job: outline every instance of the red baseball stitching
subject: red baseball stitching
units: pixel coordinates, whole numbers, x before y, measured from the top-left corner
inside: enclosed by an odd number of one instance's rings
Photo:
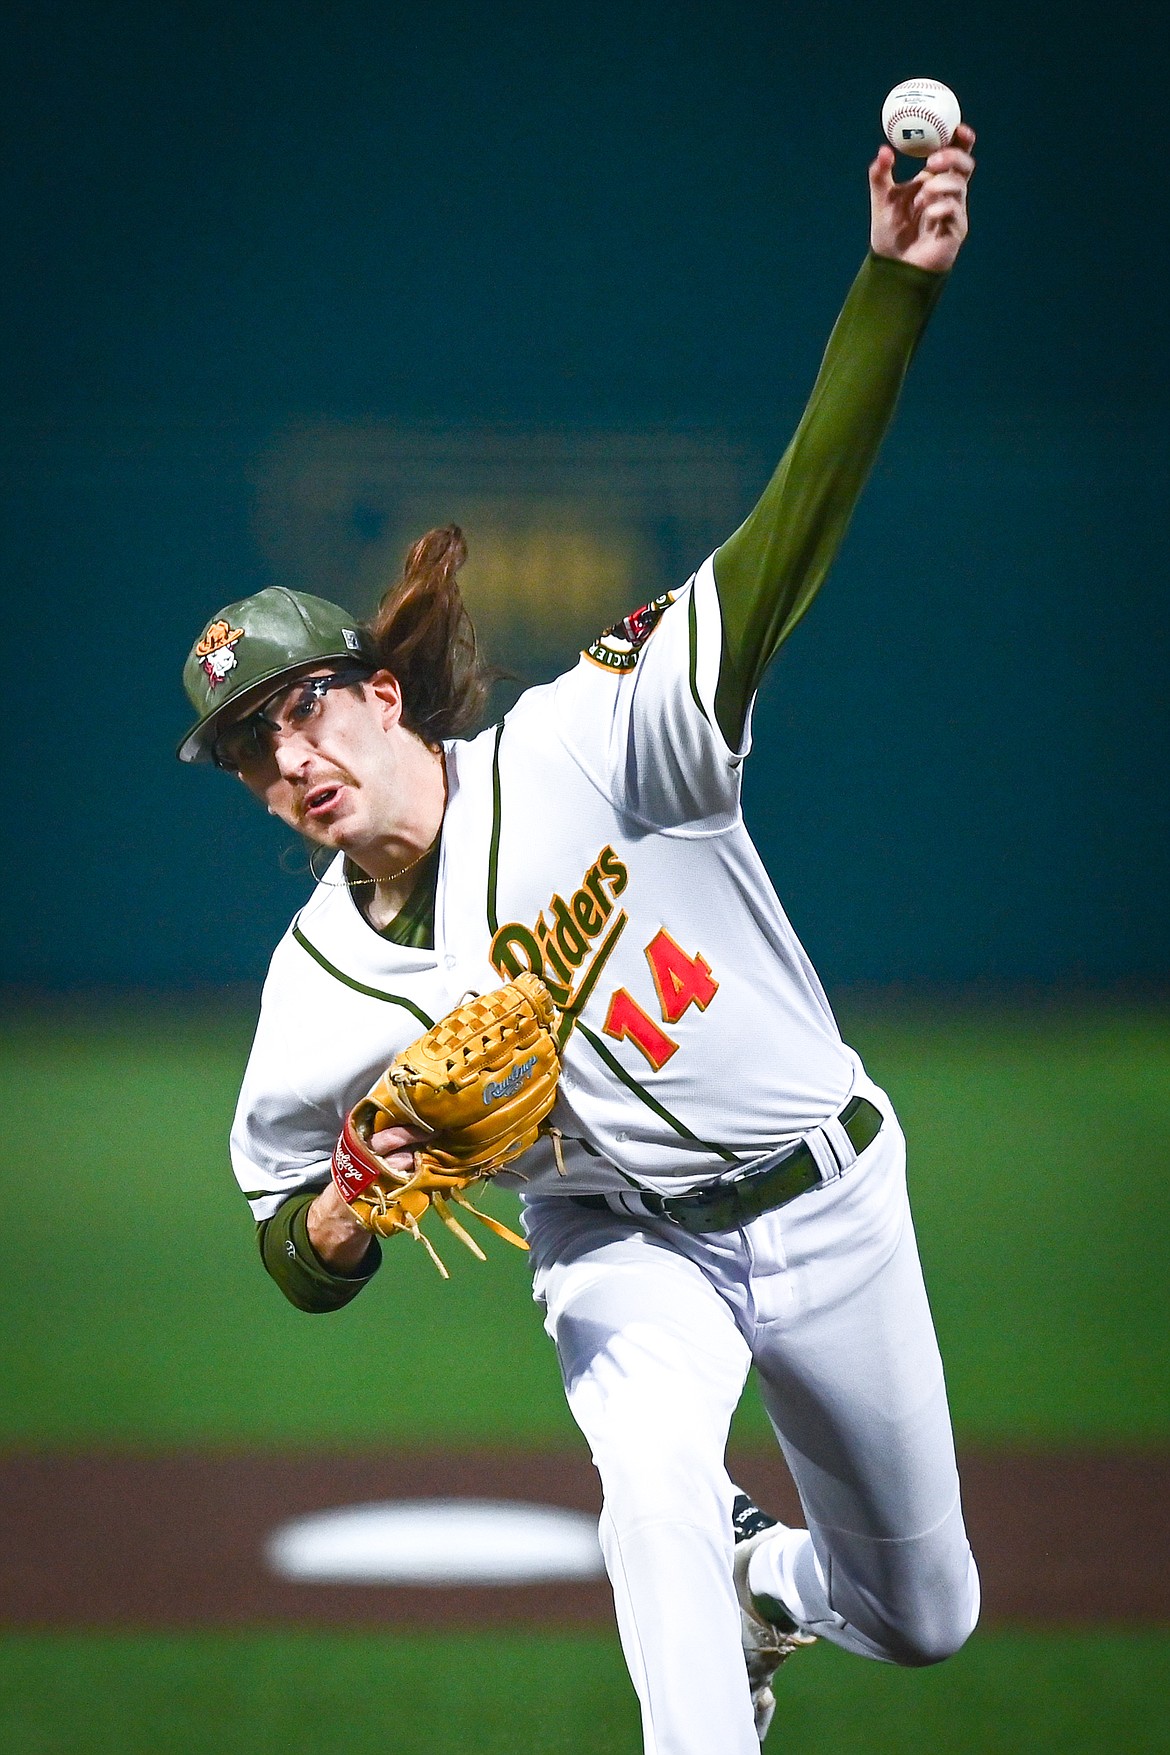
[[[948,145],[952,134],[939,114],[920,107],[905,107],[892,113],[887,123],[887,134],[893,129],[898,122],[911,118],[931,123],[935,128],[943,146]]]

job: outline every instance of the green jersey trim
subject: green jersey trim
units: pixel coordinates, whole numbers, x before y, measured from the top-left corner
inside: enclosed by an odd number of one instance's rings
[[[305,936],[299,927],[294,925],[292,935],[295,940],[327,973],[346,986],[368,997],[404,1008],[420,1021],[425,1029],[431,1028],[435,1021],[418,1006],[405,997],[384,991],[361,982],[346,974],[329,961]]]
[[[241,1190],[243,1197],[249,1204],[262,1200],[276,1198],[282,1202],[290,1198],[285,1192],[279,1189],[266,1189],[268,1190],[253,1191]],[[308,1191],[314,1197],[328,1184],[329,1178],[327,1177],[320,1187],[310,1187]]]
[[[492,763],[492,784],[493,816],[489,852],[486,909],[489,930],[494,937],[499,928],[497,909],[498,864],[502,817],[502,804],[499,755],[505,720],[501,720],[496,730]]]
[[[696,587],[692,582],[688,608],[689,648],[689,683],[691,695],[702,717],[710,723],[709,718],[698,691],[697,676],[698,646],[696,598],[695,593]]]
[[[562,1019],[557,1031],[557,1042],[564,1049],[570,1034],[575,1027],[620,936],[628,922],[628,914],[623,910],[613,923],[598,949],[593,955],[592,961],[576,993],[571,995],[562,1009]]]
[[[699,1145],[730,1163],[737,1162],[736,1155],[725,1148],[703,1140],[678,1119],[633,1077],[590,1029],[578,1018],[575,1027],[603,1062],[626,1087],[674,1130],[679,1136]]]

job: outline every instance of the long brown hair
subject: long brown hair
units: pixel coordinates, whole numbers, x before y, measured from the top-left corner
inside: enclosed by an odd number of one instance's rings
[[[396,675],[403,695],[403,724],[430,744],[468,732],[481,717],[492,683],[501,674],[480,660],[474,628],[461,594],[457,574],[467,555],[467,544],[459,527],[451,525],[430,530],[413,545],[405,559],[402,577],[385,594],[364,628],[376,662]]]

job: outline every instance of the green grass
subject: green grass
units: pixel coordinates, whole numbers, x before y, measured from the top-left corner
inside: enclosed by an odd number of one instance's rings
[[[242,1635],[28,1635],[0,1641],[0,1747],[30,1755],[275,1755],[519,1755],[638,1755],[638,1715],[614,1637],[491,1632],[455,1636],[250,1633]],[[1170,1634],[1000,1634],[977,1636],[959,1656],[936,1670],[908,1672],[860,1661],[822,1645],[794,1661],[780,1679],[780,1707],[766,1748],[788,1755],[1152,1755],[1170,1748],[1165,1703]]]
[[[1170,1252],[1170,1011],[1132,1008],[895,1008],[888,1005],[848,1016],[849,1032],[871,1072],[893,1095],[906,1132],[916,1224],[960,1435],[989,1442],[1158,1441],[1170,1436]]]
[[[0,1442],[32,1444],[429,1441],[572,1442],[574,1434],[520,1256],[489,1238],[486,1268],[443,1241],[454,1277],[444,1285],[416,1246],[395,1244],[380,1279],[345,1313],[310,1319],[289,1308],[259,1268],[248,1214],[226,1167],[226,1133],[248,1042],[248,1020],[159,1007],[79,1017],[69,1028],[17,1017],[0,1036],[0,1098],[6,1118],[0,1200],[7,1246],[0,1284]],[[911,1141],[911,1176],[919,1229],[961,1439],[993,1441],[1159,1441],[1170,1433],[1170,1256],[1161,1244],[1170,1227],[1170,1015],[1140,1008],[992,1009],[852,1006],[844,1027],[894,1097]],[[736,1428],[745,1439],[764,1433],[759,1405],[749,1395]],[[508,1217],[509,1197],[496,1191],[497,1210]]]

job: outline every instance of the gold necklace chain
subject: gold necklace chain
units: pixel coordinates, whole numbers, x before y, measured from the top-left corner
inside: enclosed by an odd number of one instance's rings
[[[318,878],[313,865],[313,853],[309,854],[309,871],[315,882],[330,887],[345,887],[351,890],[383,884],[392,885],[426,859],[435,849],[441,837],[448,799],[448,778],[445,752],[440,750],[439,755],[442,770],[444,799],[443,814],[438,831],[430,844],[413,860],[389,877],[382,879],[367,876],[360,879],[351,879],[347,874],[340,885],[322,877]]]
[[[344,887],[351,890],[383,884],[390,885],[422,863],[437,847],[441,833],[441,829],[430,844],[414,859],[393,874],[384,878],[365,877],[357,879],[352,878],[347,874],[339,883],[324,876],[318,877],[313,867],[312,855],[310,855],[309,870],[316,883],[324,887]]]
[[[383,879],[366,878],[355,880],[346,877],[347,886],[353,889],[373,884],[375,887],[380,884],[393,885],[400,878],[420,864],[433,852],[437,845],[439,837],[437,834],[431,844],[417,857],[391,876]]]

